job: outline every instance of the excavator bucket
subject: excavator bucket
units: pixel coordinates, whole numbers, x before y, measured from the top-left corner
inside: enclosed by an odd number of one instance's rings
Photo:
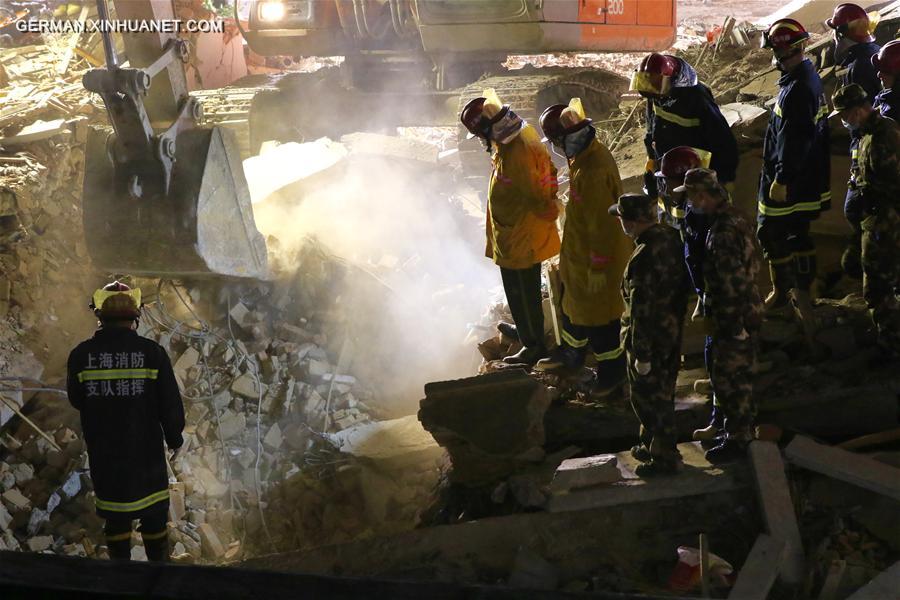
[[[104,126],[90,129],[86,147],[83,195],[83,218],[87,247],[96,266],[111,273],[167,277],[199,276],[212,274],[245,278],[266,279],[268,274],[265,240],[255,226],[250,197],[236,141],[232,132],[219,127],[187,129],[178,135],[171,183],[167,193],[138,198],[121,191],[122,185],[118,185],[109,147],[112,130]]]

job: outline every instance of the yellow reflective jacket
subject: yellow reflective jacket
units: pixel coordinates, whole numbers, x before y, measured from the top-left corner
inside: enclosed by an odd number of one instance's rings
[[[589,147],[570,161],[570,197],[566,207],[566,214],[560,259],[560,271],[563,287],[562,309],[575,325],[600,326],[620,318],[624,309],[620,288],[625,267],[633,250],[633,244],[624,234],[617,219],[608,213],[608,208],[617,201],[623,190],[618,170],[610,151],[599,140],[594,140]],[[606,273],[606,281],[599,293],[588,293],[588,277],[591,270]]]
[[[556,220],[558,213],[556,202],[557,185],[556,172],[548,151],[532,126],[526,124],[519,135],[507,144],[496,144],[493,155],[493,170],[489,188],[486,229],[487,237],[486,256],[502,267],[512,269],[525,269],[559,254],[560,242]]]

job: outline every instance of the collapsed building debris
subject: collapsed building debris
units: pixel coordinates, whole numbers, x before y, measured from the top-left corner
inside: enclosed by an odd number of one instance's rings
[[[270,232],[274,280],[252,285],[138,281],[149,294],[141,332],[166,346],[183,389],[187,412],[186,450],[172,465],[170,520],[175,559],[185,562],[292,568],[324,573],[371,574],[517,585],[552,590],[660,591],[677,559],[677,548],[696,544],[697,533],[707,533],[716,552],[738,567],[732,597],[759,597],[786,584],[823,598],[874,593],[896,580],[896,470],[861,456],[829,460],[835,449],[793,435],[798,432],[831,440],[880,432],[897,424],[896,381],[888,367],[867,370],[874,340],[863,301],[835,285],[816,308],[824,359],[809,360],[801,331],[787,322],[767,326],[756,389],[764,425],[777,425],[775,438],[787,447],[787,468],[774,442],[755,442],[752,454],[759,501],[753,505],[750,472],[742,465],[723,469],[707,464],[696,444],[681,445],[690,470],[677,480],[645,483],[633,477],[634,460],[624,451],[638,427],[625,397],[593,398],[582,374],[566,378],[494,370],[513,342],[501,336],[489,337],[506,308],[493,302],[479,319],[452,313],[462,297],[489,298],[489,279],[460,287],[436,268],[460,248],[374,250],[372,244],[350,250],[306,237],[314,230],[358,229],[379,211],[404,224],[403,234],[418,240],[438,236],[437,228],[412,232],[405,202],[391,198],[348,226],[328,212],[311,224],[296,205],[332,201],[337,211],[358,212],[361,205],[344,202],[348,188],[337,185],[373,169],[389,180],[381,159],[404,164],[403,176],[391,181],[396,198],[430,196],[426,212],[441,215],[450,205],[456,230],[441,232],[440,240],[461,239],[466,248],[479,244],[483,215],[477,193],[459,182],[461,165],[435,145],[391,135],[356,133],[334,141],[273,145],[245,163],[257,206],[301,233]],[[81,303],[104,275],[87,270],[77,194],[65,182],[80,179],[84,126],[102,114],[86,94],[71,87],[91,60],[76,51],[61,74],[38,45],[0,56],[10,83],[1,87],[0,142],[9,152],[0,157],[3,280],[0,284],[0,376],[16,377],[0,389],[0,549],[105,557],[76,416],[59,393],[64,351],[93,326]],[[768,68],[768,57],[740,41],[753,35],[741,23],[727,22],[714,43],[681,49],[710,83],[748,156],[761,137],[777,73]],[[625,167],[643,157],[641,102],[627,95],[600,130]],[[708,414],[709,389],[696,385],[704,370],[685,368],[679,383],[679,430],[682,441]],[[429,298],[402,305],[406,315],[385,328],[414,334],[391,348],[357,308],[408,302],[413,290]],[[227,94],[208,94],[216,123],[245,110],[249,93],[236,88]],[[834,483],[809,470],[867,485],[886,496],[844,494],[847,506],[835,507]],[[485,489],[479,506],[435,493],[449,482]],[[483,377],[427,385],[418,420],[409,414],[408,400],[427,381],[479,372]],[[688,326],[684,367],[699,367],[701,332]],[[452,318],[459,344],[435,343],[437,320]],[[418,371],[422,354],[453,364],[456,373]],[[449,527],[413,527],[523,512]],[[550,293],[545,301],[547,337],[554,336]],[[618,556],[609,556],[608,539],[624,540]],[[17,408],[54,442],[14,416]],[[467,343],[465,361],[447,358]],[[397,184],[412,171],[415,184]],[[445,142],[446,130],[427,134]]]

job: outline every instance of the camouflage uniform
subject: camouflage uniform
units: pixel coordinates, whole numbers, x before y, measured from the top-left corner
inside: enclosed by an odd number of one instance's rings
[[[897,295],[900,285],[900,125],[891,119],[885,118],[876,110],[859,126],[863,136],[860,142],[857,170],[855,180],[862,195],[864,208],[862,250],[862,259],[864,275],[863,292],[877,329],[880,342],[895,353],[900,354],[900,306]]]
[[[704,279],[707,287],[703,299],[704,313],[712,318],[713,356],[711,377],[716,403],[725,413],[725,429],[728,435],[749,441],[756,410],[752,397],[752,369],[755,357],[755,337],[762,320],[763,307],[756,280],[760,268],[754,231],[737,209],[726,201],[712,217],[712,224],[706,240],[706,260],[704,264]]]
[[[687,303],[688,281],[679,232],[668,225],[656,223],[637,237],[635,249],[626,267],[622,285],[622,292],[626,306],[622,321],[622,341],[628,357],[628,377],[631,388],[631,404],[641,424],[639,441],[656,457],[677,456],[676,444],[677,440],[674,417],[674,396],[677,373],[679,369],[682,333]],[[650,372],[643,376],[635,368],[635,362],[650,363]]]

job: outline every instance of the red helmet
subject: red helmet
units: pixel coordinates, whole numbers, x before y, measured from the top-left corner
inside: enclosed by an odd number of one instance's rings
[[[772,24],[763,34],[761,43],[761,47],[771,49],[777,54],[781,54],[791,50],[802,49],[803,44],[811,37],[800,22],[793,19],[780,19]]]
[[[660,163],[660,170],[654,174],[658,177],[683,180],[685,173],[689,170],[697,168],[705,168],[709,166],[711,155],[709,152],[686,146],[680,146],[671,149],[662,156]]]
[[[632,76],[630,90],[649,94],[665,96],[671,88],[671,78],[679,71],[679,63],[677,57],[656,53],[651,53],[643,59],[639,67]]]
[[[893,75],[900,75],[900,40],[893,40],[883,46],[877,54],[871,57],[871,62],[880,74]]]
[[[826,24],[835,31],[840,36],[845,36],[854,41],[859,42],[872,42],[875,38],[869,33],[869,16],[863,8],[855,4],[845,3],[837,6],[834,11],[833,16],[826,21]]]
[[[564,104],[557,104],[551,106],[544,110],[539,119],[540,126],[545,136],[543,141],[550,141],[556,143],[560,143],[564,137],[581,130],[592,123],[591,119],[574,117],[578,121],[573,123],[568,123],[564,122],[563,115],[564,111],[569,107]]]
[[[488,139],[491,126],[501,120],[509,111],[509,105],[504,105],[497,115],[491,118],[484,114],[485,97],[478,97],[468,102],[463,109],[460,115],[460,120],[469,132],[468,138],[477,137]]]
[[[90,306],[94,311],[98,318],[105,319],[136,319],[140,317],[141,293],[139,288],[132,289],[127,285],[118,281],[115,281],[94,292]]]

